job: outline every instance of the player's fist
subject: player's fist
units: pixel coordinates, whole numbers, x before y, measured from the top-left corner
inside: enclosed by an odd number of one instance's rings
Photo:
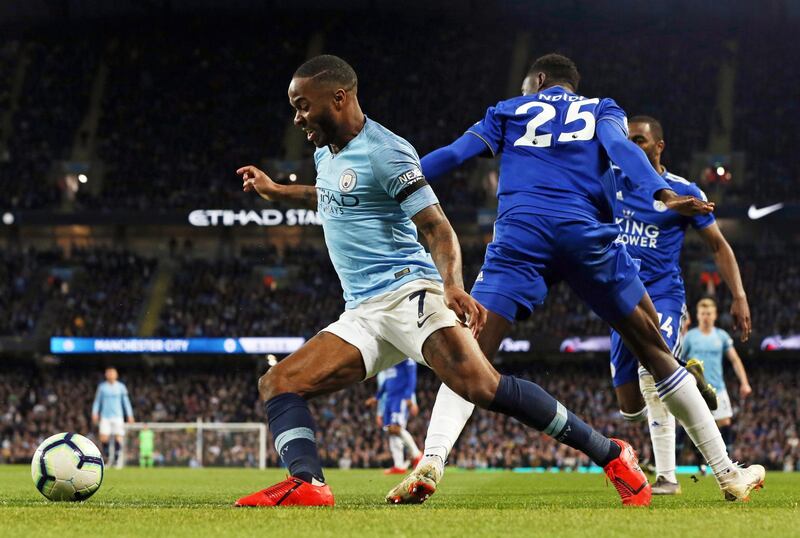
[[[667,189],[663,189],[657,192],[657,198],[669,209],[688,217],[699,215],[708,214],[714,211],[716,205],[712,202],[708,202],[693,196],[679,196],[674,191]]]
[[[365,401],[365,405],[368,407],[371,407],[377,404],[377,399],[374,397],[370,397]]]
[[[746,383],[745,384],[741,384],[739,390],[740,397],[741,399],[745,399],[752,393],[752,389],[750,385]]]
[[[447,286],[444,291],[444,298],[446,306],[455,312],[459,320],[470,328],[474,337],[477,338],[486,323],[487,315],[486,309],[464,290],[456,286]]]
[[[133,417],[132,416],[128,416],[127,419],[127,421],[129,424],[133,424],[135,421]]]
[[[92,423],[96,425],[99,421],[99,415],[97,414],[92,414]]]
[[[280,187],[264,172],[252,165],[248,165],[238,169],[236,173],[242,177],[243,185],[243,191],[246,192],[254,191],[266,200],[272,200]]]
[[[407,407],[409,411],[410,417],[414,417],[418,416],[419,412],[419,408],[417,404],[412,400],[407,400]]]

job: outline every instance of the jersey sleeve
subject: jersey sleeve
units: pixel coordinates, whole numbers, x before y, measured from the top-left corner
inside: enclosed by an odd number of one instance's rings
[[[691,225],[694,229],[701,230],[713,224],[716,220],[713,213],[702,215],[696,215],[690,218]],[[704,201],[708,201],[707,197],[704,192],[695,183],[691,183],[688,190],[688,195],[689,194]]]
[[[719,334],[722,341],[722,351],[724,355],[727,351],[733,346],[733,340],[731,336],[730,336],[728,332],[722,329],[718,329]]]
[[[469,128],[466,132],[475,136],[484,142],[493,155],[497,155],[501,151],[502,147],[503,133],[502,122],[497,112],[498,110],[497,106],[488,107],[486,114],[483,119],[479,121]]]
[[[390,146],[386,145],[379,147],[370,154],[370,159],[375,177],[389,195],[398,202],[406,215],[410,218],[429,206],[439,203],[437,198],[422,172],[418,156],[412,149],[399,144]]]
[[[133,418],[133,411],[128,392],[127,388],[124,384],[122,387],[122,393],[124,410],[126,418]]]
[[[101,394],[102,385],[98,385],[93,403],[92,408],[92,415],[98,415],[100,410]]]
[[[627,119],[625,112],[613,99],[607,98],[603,98],[595,110],[595,117],[597,122],[604,121],[611,121],[618,125],[623,131],[626,137],[629,135]]]

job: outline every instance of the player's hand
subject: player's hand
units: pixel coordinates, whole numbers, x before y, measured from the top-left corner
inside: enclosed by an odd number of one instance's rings
[[[378,428],[382,428],[383,426],[383,422],[382,417],[383,416],[379,415],[377,416],[376,417],[376,425]]]
[[[416,417],[419,413],[419,408],[417,404],[412,400],[407,400],[407,406],[409,413],[411,417]]]
[[[687,217],[708,214],[714,211],[715,207],[715,203],[702,200],[693,196],[679,196],[674,191],[667,189],[663,189],[657,192],[657,198],[664,203],[667,208]]]
[[[486,323],[487,317],[487,310],[464,290],[456,286],[449,286],[444,288],[444,298],[446,306],[455,312],[459,320],[470,328],[474,337],[477,338]]]
[[[92,414],[92,423],[96,425],[99,421],[99,415],[97,414]]]
[[[741,384],[739,390],[739,394],[741,399],[746,399],[752,392],[752,390],[751,386],[747,383],[743,384]]]
[[[127,421],[129,424],[133,424],[135,421],[133,417],[132,416],[128,416],[130,417],[127,417]]]
[[[255,191],[263,198],[271,201],[281,187],[276,183],[264,172],[252,165],[248,165],[238,169],[236,173],[242,177],[243,185],[243,192]]]
[[[746,297],[742,297],[740,298],[734,298],[732,303],[730,312],[734,323],[733,325],[734,329],[740,331],[740,336],[741,342],[745,342],[749,339],[752,329],[749,306]]]
[[[377,398],[373,397],[369,397],[365,402],[365,404],[367,407],[371,407],[377,404]]]

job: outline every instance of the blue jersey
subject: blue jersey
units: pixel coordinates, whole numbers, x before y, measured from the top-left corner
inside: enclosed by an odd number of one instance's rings
[[[316,185],[319,211],[327,245],[333,265],[340,279],[348,309],[373,296],[394,290],[408,282],[418,279],[442,280],[430,256],[419,242],[416,227],[411,220],[414,215],[438,201],[422,174],[418,156],[411,144],[367,117],[364,127],[340,152],[334,154],[326,147],[317,149],[314,155],[317,172]]]
[[[640,260],[639,276],[652,298],[675,298],[674,309],[679,310],[686,300],[680,266],[680,257],[686,229],[690,225],[699,231],[715,222],[713,214],[686,217],[667,209],[663,203],[650,197],[646,190],[634,188],[631,181],[616,167],[611,168],[618,188],[616,195],[615,218],[621,229],[618,241],[624,244],[631,257]],[[673,191],[680,195],[690,195],[706,201],[706,195],[694,184],[665,170],[661,175]]]
[[[725,391],[725,385],[723,375],[723,357],[733,345],[733,341],[729,334],[722,329],[714,327],[709,334],[704,334],[698,327],[688,331],[683,339],[681,356],[684,361],[694,358],[702,362],[706,379],[718,392]]]
[[[113,419],[124,418],[134,416],[127,389],[124,383],[118,381],[111,383],[104,381],[99,384],[96,393],[92,408],[92,414],[98,415],[104,419]]]
[[[379,373],[379,388],[375,398],[380,399],[384,397],[391,399],[398,398],[405,400],[412,399],[416,390],[417,372],[417,363],[409,358],[402,362]]]
[[[555,86],[534,94],[512,98],[489,108],[484,118],[467,131],[483,140],[494,155],[501,154],[498,190],[498,218],[517,213],[573,218],[577,216],[603,222],[612,222],[616,189],[613,175],[607,174],[611,163],[605,150],[595,135],[596,123],[603,121],[615,121],[627,134],[627,123],[624,111],[610,98],[588,98],[577,95],[560,86]]]

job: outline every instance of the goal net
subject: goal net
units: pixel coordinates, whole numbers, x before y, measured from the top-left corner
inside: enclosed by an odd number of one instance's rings
[[[187,466],[192,467],[215,466],[237,466],[266,468],[267,458],[267,426],[262,423],[240,423],[206,422],[199,420],[195,422],[155,422],[126,424],[119,466],[129,465],[156,466]]]

